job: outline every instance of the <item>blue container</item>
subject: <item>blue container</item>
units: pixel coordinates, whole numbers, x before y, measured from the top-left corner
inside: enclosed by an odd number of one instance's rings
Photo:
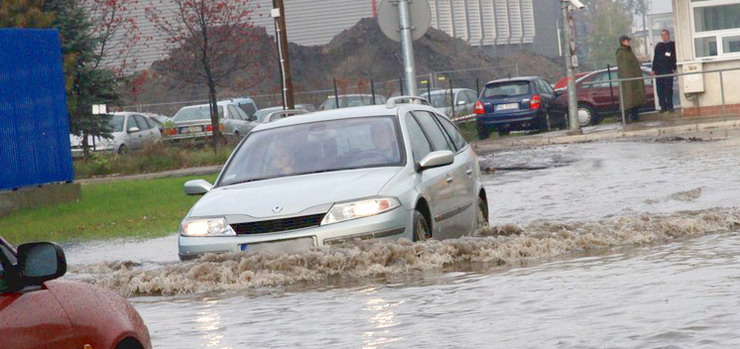
[[[60,37],[58,30],[42,29],[0,29],[0,190],[5,190],[57,182],[70,182],[74,177],[69,135],[69,120],[67,111]]]

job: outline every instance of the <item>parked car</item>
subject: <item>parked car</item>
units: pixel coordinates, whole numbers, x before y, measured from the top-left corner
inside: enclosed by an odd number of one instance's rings
[[[258,109],[256,104],[252,98],[246,97],[242,97],[238,98],[227,100],[237,105],[240,109],[246,113],[248,117],[252,118]]]
[[[618,83],[610,83],[605,81],[618,79],[618,75],[616,67],[610,70],[604,69],[587,73],[580,78],[576,80],[576,93],[578,105],[578,115],[581,126],[598,124],[605,115],[620,113],[620,93]],[[646,105],[639,110],[644,111],[651,111],[655,110],[655,97],[653,85],[653,79],[649,76],[650,68],[646,66],[642,67],[645,85],[645,91],[647,99]],[[567,104],[567,100],[568,96],[567,89],[563,88],[560,98],[561,102]]]
[[[339,108],[362,106],[383,104],[387,102],[387,98],[381,95],[375,95],[373,100],[373,94],[345,94],[343,95],[338,95],[336,99],[335,96],[328,96],[326,100],[319,106],[318,110],[327,110]]]
[[[211,121],[210,104],[203,104],[201,105],[189,106],[181,108],[173,118],[174,127],[168,129],[165,133],[170,140],[176,141],[186,139],[205,139],[212,136],[213,127]],[[217,106],[219,121],[219,126],[223,135],[239,137],[244,136],[257,126],[256,118],[254,115],[248,116],[236,103],[231,100],[217,102]]]
[[[487,138],[492,130],[496,130],[501,135],[505,135],[514,130],[539,130],[544,131],[556,126],[564,128],[568,125],[565,117],[566,107],[558,98],[559,93],[555,92],[549,83],[540,77],[516,77],[514,78],[496,80],[486,83],[474,108],[476,116],[476,125],[479,137],[483,139]]]
[[[453,116],[453,110],[452,106],[454,105],[454,115],[462,115],[471,113],[477,100],[477,94],[474,90],[463,88],[453,88],[452,90],[448,89],[436,90],[423,93],[422,97],[426,98],[431,104],[435,108],[442,113],[449,116]],[[454,97],[454,103],[452,102]]]
[[[134,307],[115,293],[87,283],[57,279],[66,273],[66,261],[62,248],[52,243],[38,242],[24,244],[15,249],[0,236],[0,347],[17,349],[32,348],[81,348],[147,349],[152,347],[148,329]]]
[[[131,150],[135,150],[141,148],[147,144],[162,141],[162,136],[156,122],[152,119],[140,113],[128,112],[118,112],[113,113],[109,123],[111,127],[111,138],[98,137],[88,136],[88,145],[95,151],[113,151],[119,154],[124,154]],[[70,135],[70,140],[73,156],[79,156],[83,153],[82,144],[82,137]]]
[[[393,97],[385,105],[359,107],[317,112],[261,124],[238,145],[213,185],[203,180],[187,181],[184,192],[193,195],[204,195],[190,210],[181,223],[178,240],[180,259],[191,259],[210,252],[257,251],[288,252],[306,250],[312,247],[368,238],[389,239],[405,238],[416,241],[431,238],[443,239],[469,235],[488,222],[488,207],[476,154],[450,120],[429,105],[400,103],[404,100],[420,97]]]
[[[284,110],[282,106],[271,107],[265,108],[258,110],[255,114],[258,123],[270,122],[270,120],[266,121],[266,117],[270,114],[275,112]],[[294,110],[299,110],[307,112],[315,111],[315,109],[312,105],[308,104],[296,104]]]
[[[556,91],[567,88],[567,83],[568,79],[567,77],[563,77],[554,84],[552,84],[553,89]],[[576,80],[584,76],[590,72],[579,72],[575,74],[575,78]]]

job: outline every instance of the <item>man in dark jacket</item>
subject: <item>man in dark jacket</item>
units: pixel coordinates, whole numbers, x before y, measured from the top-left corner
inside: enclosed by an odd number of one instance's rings
[[[622,98],[624,110],[628,113],[628,117],[630,121],[638,121],[638,109],[645,104],[647,100],[645,92],[644,79],[634,80],[624,81],[620,82]],[[630,45],[631,39],[624,35],[619,38],[620,46],[617,50],[616,56],[618,71],[618,77],[621,79],[642,77],[642,70],[639,62],[632,50]]]
[[[670,40],[670,34],[668,30],[661,30],[661,37],[662,41],[655,46],[652,69],[654,74],[659,75],[668,74],[672,74],[677,70],[676,60],[675,43]],[[673,102],[673,77],[656,77],[657,90],[661,112],[674,111]]]

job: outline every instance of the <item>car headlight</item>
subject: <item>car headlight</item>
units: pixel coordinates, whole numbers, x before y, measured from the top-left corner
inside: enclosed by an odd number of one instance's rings
[[[185,236],[192,236],[196,237],[205,236],[234,236],[237,234],[226,221],[224,217],[218,217],[214,218],[209,218],[187,219],[184,220],[181,225],[181,234]]]
[[[374,198],[350,202],[334,204],[322,221],[322,225],[335,223],[354,219],[364,217],[375,215],[392,210],[400,206],[400,202],[395,198]]]

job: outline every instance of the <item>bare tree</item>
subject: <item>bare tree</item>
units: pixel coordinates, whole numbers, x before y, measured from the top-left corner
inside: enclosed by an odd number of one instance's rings
[[[172,46],[169,59],[165,61],[173,77],[185,82],[207,84],[210,106],[210,112],[213,137],[214,150],[221,136],[219,125],[216,88],[220,86],[237,71],[245,69],[255,62],[251,58],[252,48],[248,44],[254,40],[251,17],[253,11],[252,0],[151,0],[150,6],[145,9],[148,18]]]
[[[141,35],[133,12],[139,4],[139,0],[81,0],[82,4],[88,9],[90,19],[93,24],[92,35],[97,38],[96,52],[99,59],[93,63],[96,69],[104,62],[112,63],[107,67],[121,75],[126,69],[136,65],[136,56],[132,54],[132,50],[141,39]]]

